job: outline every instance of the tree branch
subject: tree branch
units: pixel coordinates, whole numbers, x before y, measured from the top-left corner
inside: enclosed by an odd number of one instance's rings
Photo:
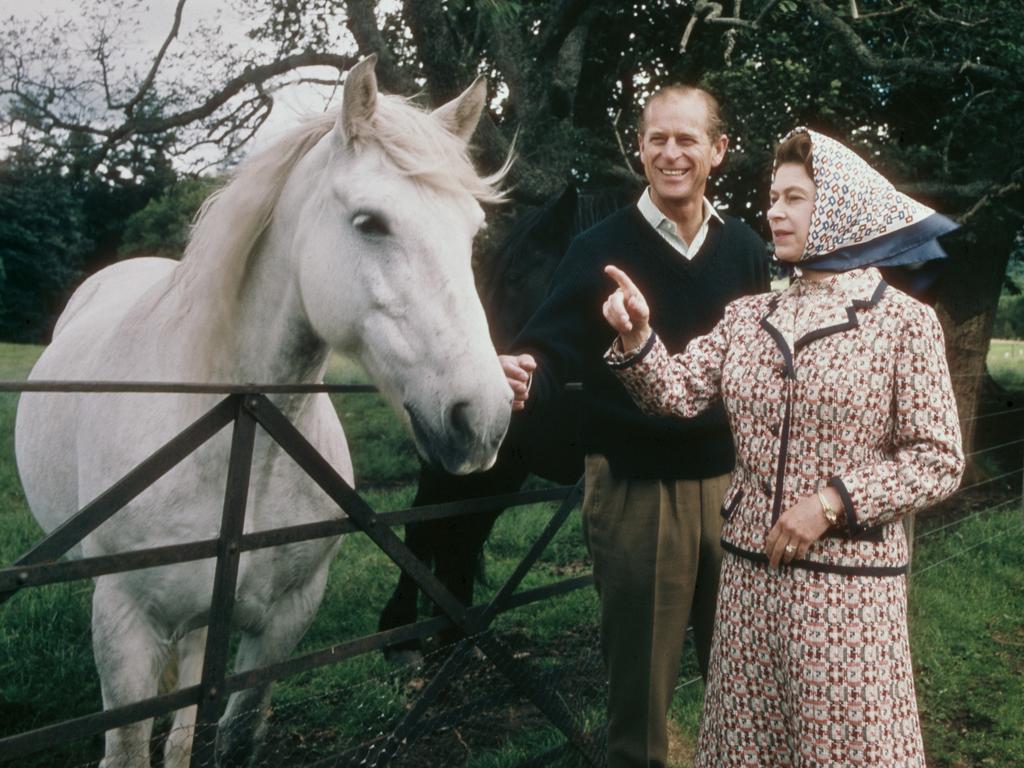
[[[853,20],[860,21],[866,19],[891,16],[905,12],[912,9],[912,6],[908,5],[903,5],[893,9],[872,12],[864,14],[859,13],[850,15]]]
[[[463,47],[449,23],[446,13],[441,4],[428,0],[405,0],[403,7],[428,83],[428,92],[431,106],[439,106],[459,94],[470,82],[472,74],[462,62]]]
[[[542,34],[542,39],[538,51],[539,57],[544,60],[549,60],[558,52],[566,38],[577,25],[584,12],[591,6],[593,0],[562,0],[555,12],[552,19]]]
[[[393,53],[381,34],[376,17],[376,9],[374,0],[346,0],[346,25],[354,37],[361,55],[365,56],[376,52],[379,58],[374,72],[383,88],[386,92],[407,94],[416,91],[416,85],[413,79],[407,75],[405,71],[397,66]]]
[[[680,52],[686,52],[690,37],[698,21],[702,19],[706,22],[727,26],[733,29],[739,28],[751,30],[757,29],[760,22],[769,11],[777,4],[778,0],[773,0],[767,4],[753,21],[748,20],[738,17],[741,10],[741,2],[736,2],[734,6],[734,15],[730,17],[722,17],[722,4],[705,0],[697,0],[694,7],[694,11],[685,29],[680,42]],[[730,38],[728,52],[730,56],[734,43],[734,39]]]
[[[967,73],[998,83],[1015,91],[1020,91],[1024,86],[1020,78],[1015,77],[1005,70],[969,61],[958,64],[934,62],[921,58],[884,59],[876,56],[854,30],[821,0],[807,0],[806,5],[814,18],[835,33],[866,70],[886,74],[899,74],[918,75],[936,79],[947,78],[957,78]]]
[[[965,225],[975,216],[988,205],[1000,199],[1022,191],[1024,188],[1024,184],[1018,181],[1011,181],[997,190],[993,190],[981,197],[960,219],[960,225]]]
[[[153,61],[149,71],[133,97],[123,108],[125,113],[129,118],[133,116],[135,109],[152,86],[159,68],[172,41],[176,38],[179,31],[184,7],[187,0],[178,0],[171,29]]]
[[[356,62],[353,56],[307,52],[285,57],[263,65],[247,67],[242,73],[231,79],[196,107],[159,117],[126,115],[120,124],[110,127],[64,118],[51,109],[48,105],[23,90],[6,89],[7,93],[17,98],[36,118],[36,128],[45,132],[55,129],[101,137],[105,140],[90,159],[90,171],[99,166],[114,147],[133,136],[153,135],[188,126],[211,116],[232,99],[248,88],[255,88],[259,95],[245,101],[226,116],[215,122],[210,131],[231,123],[222,135],[222,140],[237,131],[244,130],[243,140],[230,142],[229,151],[233,151],[243,144],[254,132],[247,123],[254,119],[261,125],[272,109],[272,99],[262,87],[274,78],[299,68],[311,66],[331,66],[342,72],[352,67]]]

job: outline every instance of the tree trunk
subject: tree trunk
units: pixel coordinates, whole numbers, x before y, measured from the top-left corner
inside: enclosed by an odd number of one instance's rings
[[[946,335],[947,353],[960,417],[963,427],[963,443],[967,451],[973,450],[975,434],[975,418],[978,414],[986,371],[986,359],[998,300],[1007,264],[1017,231],[1016,223],[1006,215],[1001,206],[994,205],[984,212],[980,212],[962,232],[945,244],[952,257],[941,282],[936,309]]]

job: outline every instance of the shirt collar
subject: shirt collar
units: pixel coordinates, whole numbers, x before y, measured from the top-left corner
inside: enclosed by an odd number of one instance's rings
[[[665,216],[663,212],[655,205],[650,195],[651,190],[649,185],[641,195],[637,203],[638,209],[654,230],[662,230],[666,228],[677,237],[680,237],[676,224]],[[712,217],[716,219],[721,223],[725,222],[708,199],[703,197],[703,218],[701,226],[706,226]]]

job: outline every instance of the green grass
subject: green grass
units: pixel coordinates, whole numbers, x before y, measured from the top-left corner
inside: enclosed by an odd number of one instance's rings
[[[1024,341],[1012,340],[992,339],[987,359],[987,365],[990,375],[1004,388],[1012,390],[1024,390]]]
[[[1005,510],[973,519],[921,541],[914,556],[917,573],[911,581],[911,635],[929,766],[1024,765],[1024,537],[1019,510]],[[0,734],[8,734],[98,710],[100,699],[89,641],[89,582],[26,590],[0,609]],[[267,760],[280,765],[301,764],[388,731],[432,673],[389,667],[379,654],[370,654],[287,680],[276,686]],[[523,664],[542,671],[561,670],[568,680],[560,688],[584,728],[599,728],[604,714],[596,629],[597,603],[593,590],[587,589],[504,614],[496,622],[497,631]],[[412,446],[379,396],[350,394],[334,397],[352,446],[360,491],[380,511],[408,506],[414,493],[416,462]],[[318,649],[375,631],[378,613],[397,578],[397,569],[362,535],[346,537],[331,573],[323,605],[297,653]],[[517,704],[477,715],[421,744],[437,765],[467,765],[476,768],[507,768],[560,743],[562,739],[528,706]],[[6,565],[41,536],[25,506],[13,461],[13,426],[16,395],[0,394],[0,555]],[[553,505],[533,505],[508,512],[498,521],[487,548],[487,584],[478,589],[478,601],[493,594],[550,517]],[[577,514],[572,515],[523,586],[528,588],[587,571]],[[699,682],[679,688],[672,708],[677,756],[689,754],[698,728],[703,688]],[[40,349],[0,344],[0,379],[24,379]],[[101,740],[68,745],[61,755],[19,761],[20,766],[78,765],[97,752]],[[480,692],[496,691],[506,684],[479,660],[467,660],[466,679]],[[1017,347],[994,343],[990,363],[1013,373]],[[349,362],[333,360],[330,381],[365,381],[365,375]],[[697,676],[692,652],[684,660],[680,683]],[[441,696],[437,711],[457,705],[457,698]],[[923,569],[957,553],[964,553],[928,571]],[[989,538],[993,541],[965,553],[964,548]]]
[[[918,543],[909,599],[912,648],[929,765],[935,768],[1024,765],[1024,509],[1010,508],[969,520]]]

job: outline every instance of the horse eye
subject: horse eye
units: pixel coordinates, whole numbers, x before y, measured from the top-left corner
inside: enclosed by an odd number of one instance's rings
[[[363,212],[365,213],[357,213],[352,220],[352,225],[361,233],[368,236],[372,236],[381,237],[389,235],[390,231],[386,221],[380,216],[376,214]]]

